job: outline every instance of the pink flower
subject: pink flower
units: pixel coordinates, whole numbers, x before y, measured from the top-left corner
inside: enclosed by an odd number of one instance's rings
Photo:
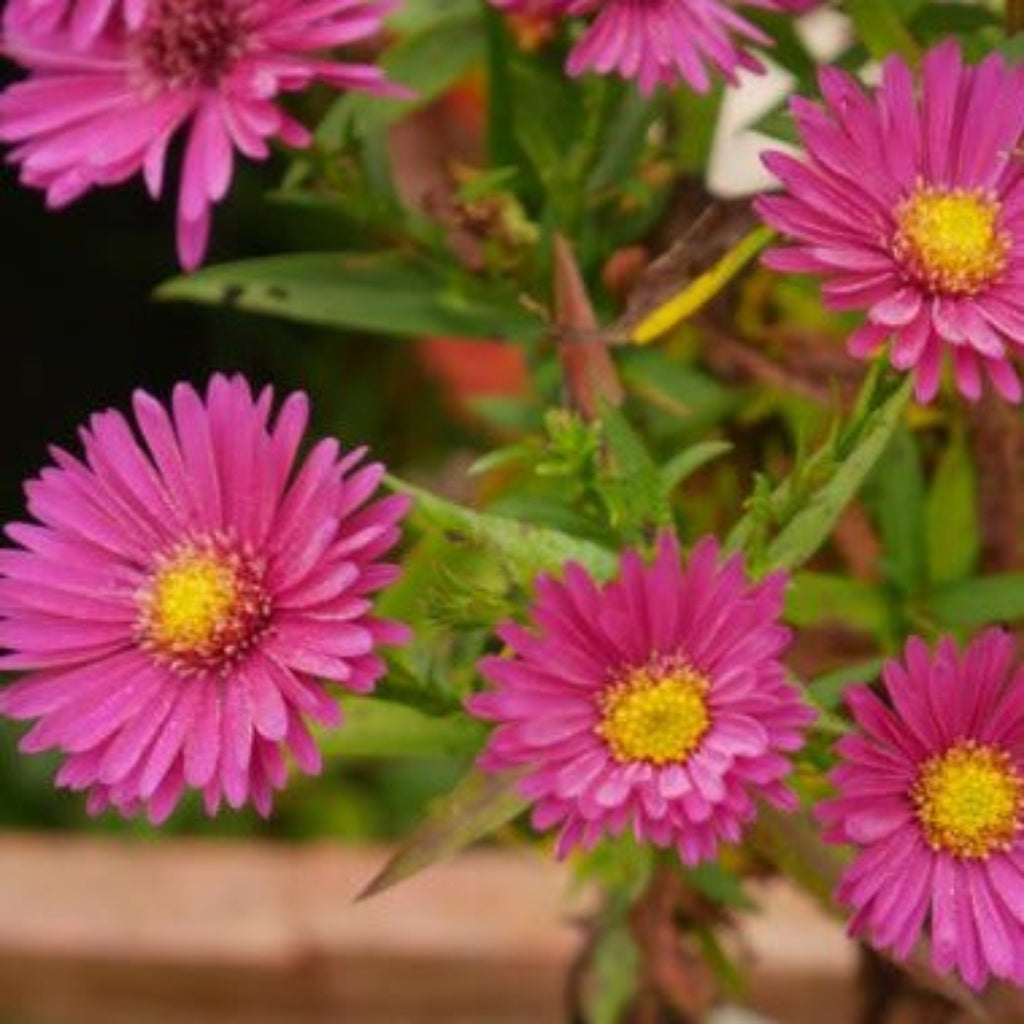
[[[825,302],[834,309],[867,309],[867,322],[850,337],[850,351],[863,359],[891,338],[890,360],[899,370],[913,370],[918,399],[929,402],[937,393],[944,356],[950,355],[959,391],[971,401],[980,398],[984,373],[1003,397],[1017,403],[1022,389],[1010,359],[1024,347],[1024,167],[1016,150],[1024,128],[1024,70],[1008,68],[995,53],[976,67],[964,67],[957,44],[949,41],[931,50],[925,57],[919,94],[908,66],[895,55],[884,62],[881,86],[867,96],[852,78],[831,67],[819,73],[825,108],[796,96],[790,104],[808,154],[803,161],[776,151],[765,155],[765,164],[784,183],[784,195],[760,197],[756,207],[767,222],[798,244],[768,253],[765,262],[780,271],[823,274]]]
[[[346,63],[317,56],[317,52],[363,39],[377,32],[394,0],[147,0],[145,20],[136,28],[113,24],[83,50],[65,27],[40,36],[7,18],[4,51],[31,73],[0,96],[0,140],[17,144],[9,159],[20,165],[22,183],[45,190],[51,208],[64,207],[94,187],[119,184],[141,172],[153,198],[162,193],[168,145],[179,130],[186,134],[178,207],[177,232],[179,258],[187,270],[199,265],[207,247],[212,205],[224,198],[230,186],[235,151],[255,160],[267,158],[270,138],[294,147],[306,147],[311,135],[274,101],[280,93],[302,90],[315,81],[386,95],[405,95],[373,65]]]
[[[138,27],[144,18],[147,0],[9,0],[4,15],[7,26],[19,33],[46,34],[68,29],[76,46],[88,46],[108,25],[117,24]]]
[[[840,795],[818,808],[832,842],[853,844],[859,851],[838,889],[840,901],[856,911],[850,929],[904,959],[924,930],[931,934],[933,964],[940,973],[956,969],[968,985],[981,988],[990,974],[1024,984],[1024,666],[1011,669],[1013,640],[1003,631],[990,629],[959,654],[952,640],[944,639],[933,656],[917,637],[907,643],[904,662],[888,661],[883,671],[885,694],[881,697],[865,686],[851,691],[847,701],[860,730],[839,741],[840,764],[831,775]]]
[[[568,564],[562,583],[542,576],[531,615],[535,632],[507,623],[497,631],[513,655],[484,658],[479,669],[496,689],[470,697],[468,707],[476,716],[499,722],[478,762],[488,772],[525,772],[520,792],[534,802],[532,822],[538,830],[560,825],[559,854],[631,827],[639,841],[674,847],[688,865],[713,858],[720,840],[739,841],[743,825],[756,816],[758,798],[791,809],[794,797],[781,783],[792,767],[786,754],[799,748],[812,713],[802,702],[778,659],[790,636],[778,622],[786,579],[780,573],[751,586],[738,556],[721,563],[717,541],[707,537],[696,546],[684,571],[675,537],[662,533],[654,563],[645,566],[635,551],[625,553],[618,580],[599,587],[580,565]]]
[[[302,393],[291,394],[270,426],[271,389],[254,398],[243,377],[211,379],[204,399],[185,383],[175,387],[170,411],[141,390],[133,398],[136,431],[118,411],[99,412],[81,432],[85,461],[54,448],[54,464],[25,486],[35,522],[9,525],[6,533],[20,548],[0,550],[0,649],[0,670],[28,673],[0,693],[0,712],[18,720],[39,720],[21,742],[26,753],[55,749],[66,754],[57,785],[87,792],[91,814],[112,806],[128,816],[145,807],[154,824],[170,815],[186,787],[202,791],[208,813],[215,813],[223,798],[235,809],[250,800],[263,816],[271,812],[272,792],[286,783],[285,749],[307,774],[319,771],[320,754],[304,722],[339,725],[339,708],[322,679],[359,693],[369,692],[385,668],[375,648],[405,640],[405,628],[372,615],[370,595],[392,581],[397,570],[378,561],[397,542],[405,498],[371,499],[384,471],[380,464],[362,465],[364,448],[342,455],[335,440],[323,440],[298,467],[295,457],[307,423],[309,403]]]
[[[649,95],[659,84],[673,86],[682,80],[698,91],[705,92],[711,85],[707,64],[716,67],[728,81],[735,82],[739,68],[760,72],[764,66],[743,48],[746,43],[770,45],[771,39],[732,9],[732,5],[721,0],[490,0],[498,8],[515,14],[596,15],[569,57],[568,72],[575,76],[589,70],[604,74],[612,72],[637,81],[642,92]],[[746,0],[746,6],[771,10],[804,9],[804,0]]]

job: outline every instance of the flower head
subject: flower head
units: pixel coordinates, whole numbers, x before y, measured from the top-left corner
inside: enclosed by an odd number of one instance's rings
[[[950,639],[943,640],[933,655],[917,637],[908,641],[903,662],[889,661],[883,671],[885,694],[880,697],[866,687],[853,689],[847,700],[859,730],[838,743],[841,762],[831,775],[840,795],[817,809],[831,841],[856,846],[859,852],[840,884],[839,899],[856,912],[850,929],[904,959],[923,932],[931,933],[933,965],[942,973],[956,969],[969,986],[981,987],[990,974],[1024,984],[1024,667],[1011,668],[1013,640],[1004,632],[990,629],[960,653]]]
[[[559,853],[631,827],[638,840],[675,848],[688,864],[713,858],[720,840],[737,841],[761,797],[781,807],[792,807],[793,797],[781,782],[791,768],[786,754],[799,748],[812,714],[801,702],[777,657],[788,643],[788,631],[778,623],[786,577],[777,574],[751,586],[737,557],[721,562],[717,543],[710,537],[697,544],[684,571],[675,537],[662,533],[655,561],[647,566],[633,550],[624,555],[619,579],[600,587],[579,565],[569,564],[563,582],[541,577],[531,615],[536,632],[508,623],[498,630],[513,655],[484,658],[479,668],[495,689],[469,698],[470,712],[499,723],[479,761],[485,771],[524,771],[521,792],[534,802],[533,823],[538,829],[560,826]]]
[[[750,43],[770,45],[771,39],[733,9],[733,5],[723,0],[490,0],[497,8],[517,14],[561,16],[573,15],[594,16],[569,57],[568,72],[574,76],[590,70],[603,74],[614,72],[637,81],[642,92],[650,93],[659,85],[673,86],[684,80],[695,90],[706,92],[712,84],[707,65],[715,67],[729,82],[735,82],[740,68],[756,72],[763,71],[763,65],[743,47]],[[809,5],[803,0],[746,0],[746,6],[774,10],[803,10]]]
[[[141,172],[153,198],[162,192],[168,148],[178,131],[186,134],[178,202],[177,235],[179,258],[188,270],[200,264],[207,247],[212,206],[224,198],[231,184],[235,151],[255,160],[268,157],[270,138],[298,148],[309,144],[309,132],[277,105],[277,94],[305,89],[314,81],[381,94],[405,94],[387,83],[378,67],[327,59],[319,53],[375,34],[393,0],[148,0],[139,24],[115,20],[83,48],[72,27],[60,22],[52,31],[39,32],[19,18],[5,19],[5,51],[30,73],[0,95],[0,140],[16,144],[9,158],[20,166],[22,183],[45,190],[50,207],[64,207],[94,187],[119,184]]]
[[[342,454],[335,440],[322,440],[299,467],[295,458],[308,418],[308,400],[299,392],[288,397],[271,426],[272,391],[253,396],[245,379],[213,376],[204,398],[186,384],[176,386],[170,411],[143,391],[134,396],[135,428],[118,411],[99,412],[81,432],[84,461],[55,448],[54,464],[26,486],[33,522],[9,525],[6,532],[19,547],[0,551],[0,669],[24,673],[22,678],[0,691],[0,712],[18,720],[38,720],[21,743],[27,753],[56,749],[66,754],[57,784],[87,793],[91,813],[113,806],[127,816],[145,807],[154,823],[170,814],[187,786],[201,791],[211,815],[224,799],[235,808],[250,800],[265,815],[286,778],[285,749],[305,772],[318,772],[320,758],[305,721],[337,726],[341,716],[324,680],[358,692],[370,691],[383,669],[377,646],[403,641],[405,629],[373,616],[370,597],[397,574],[379,559],[396,543],[405,498],[371,499],[384,471],[380,464],[363,464],[363,449]]]
[[[874,95],[866,95],[851,77],[830,67],[819,75],[825,108],[795,96],[790,104],[808,154],[802,161],[777,151],[766,155],[765,163],[784,185],[784,195],[760,197],[756,206],[766,221],[797,244],[767,253],[766,263],[782,271],[824,274],[824,300],[834,309],[866,309],[868,321],[850,337],[850,352],[863,358],[891,339],[890,362],[900,370],[913,370],[918,399],[929,402],[937,392],[944,358],[950,357],[959,391],[970,400],[979,399],[985,374],[1002,396],[1017,403],[1023,394],[1010,357],[1024,350],[1024,303],[1019,292],[1024,275],[1024,168],[1017,149],[1024,127],[1024,69],[1008,68],[999,55],[991,55],[976,67],[964,66],[955,42],[934,47],[924,58],[921,86],[916,93],[912,73],[901,57],[891,57],[884,63],[881,83]]]

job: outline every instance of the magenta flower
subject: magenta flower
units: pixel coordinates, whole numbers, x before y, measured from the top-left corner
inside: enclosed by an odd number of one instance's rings
[[[308,419],[308,399],[299,392],[288,397],[271,427],[271,389],[254,398],[245,379],[213,376],[204,399],[185,383],[175,387],[170,411],[143,391],[133,397],[137,439],[128,421],[116,411],[99,412],[81,432],[85,461],[54,448],[54,464],[26,486],[30,511],[38,522],[10,524],[6,534],[21,547],[0,552],[0,670],[28,673],[0,693],[0,712],[18,720],[38,720],[20,746],[28,753],[54,749],[66,754],[57,785],[87,792],[91,814],[112,806],[128,816],[145,807],[154,824],[170,815],[186,787],[202,791],[208,813],[215,813],[223,798],[235,809],[250,800],[264,816],[286,778],[285,750],[307,774],[319,771],[320,757],[305,720],[337,726],[340,710],[322,679],[358,693],[370,691],[384,669],[377,646],[403,642],[406,628],[373,616],[369,596],[395,578],[396,568],[378,561],[396,543],[407,502],[401,497],[371,500],[384,471],[380,464],[363,464],[364,448],[341,454],[336,440],[323,440],[297,468],[296,455]]]
[[[896,55],[884,62],[881,86],[869,96],[850,77],[831,67],[819,72],[825,108],[795,96],[790,104],[808,154],[803,161],[776,151],[765,155],[765,164],[784,183],[784,195],[760,197],[756,206],[764,219],[798,245],[768,252],[765,262],[781,271],[825,275],[824,300],[833,309],[867,309],[867,322],[850,337],[850,352],[863,359],[891,338],[890,360],[897,369],[913,371],[918,399],[929,402],[937,393],[944,356],[950,355],[959,392],[973,401],[981,396],[983,373],[1007,400],[1019,402],[1022,388],[1010,360],[1024,348],[1024,167],[1016,151],[1024,128],[1024,69],[1008,68],[999,55],[990,55],[977,67],[964,67],[957,44],[949,41],[931,50],[925,57],[919,94],[910,70]]]
[[[760,72],[764,66],[743,47],[748,43],[770,45],[771,39],[722,0],[490,0],[498,8],[515,14],[595,15],[570,56],[567,70],[574,76],[590,70],[603,74],[616,72],[625,78],[636,80],[642,93],[649,94],[659,85],[673,86],[683,80],[700,93],[710,89],[709,63],[730,82],[735,83],[739,68]],[[746,0],[746,6],[772,10],[807,9],[804,0]]]
[[[144,18],[147,0],[9,0],[4,13],[7,24],[17,32],[37,34],[48,34],[58,31],[69,30],[73,41],[79,46],[87,46],[107,27],[113,24],[139,26]]]
[[[114,24],[83,50],[66,27],[38,36],[16,19],[6,18],[4,50],[31,74],[0,95],[0,140],[17,144],[9,158],[20,166],[22,183],[45,190],[50,208],[64,207],[94,187],[120,184],[140,172],[152,197],[162,193],[168,147],[179,130],[186,134],[178,202],[177,241],[181,264],[189,270],[200,264],[207,247],[212,206],[225,197],[231,182],[235,151],[256,160],[269,156],[268,140],[277,139],[294,148],[309,145],[310,133],[275,102],[279,93],[302,90],[315,81],[385,95],[406,95],[405,91],[387,83],[378,67],[326,59],[317,53],[374,35],[394,0],[148,0],[143,21],[136,29]]]
[[[478,762],[489,772],[524,772],[520,792],[534,803],[532,821],[538,830],[560,825],[559,855],[578,845],[588,848],[604,835],[621,833],[629,824],[639,841],[674,847],[688,865],[714,858],[719,840],[738,841],[760,798],[789,809],[795,800],[782,783],[791,766],[786,754],[799,748],[812,713],[801,701],[777,657],[790,640],[788,630],[778,624],[786,578],[779,573],[751,586],[738,556],[721,563],[717,541],[707,537],[696,546],[684,571],[675,537],[662,533],[654,563],[645,566],[635,551],[625,553],[618,580],[599,587],[580,565],[568,564],[562,583],[542,576],[531,615],[537,631],[506,623],[497,631],[513,655],[484,658],[479,669],[496,689],[470,697],[468,707],[476,716],[499,722]]]
[[[959,654],[953,641],[944,639],[933,656],[917,637],[907,643],[904,662],[888,661],[883,671],[884,699],[867,687],[854,688],[847,700],[860,731],[842,738],[837,747],[843,761],[831,774],[840,795],[818,808],[830,841],[858,846],[859,852],[842,881],[838,899],[856,912],[850,928],[903,959],[924,931],[930,932],[933,964],[940,973],[956,969],[968,985],[979,989],[990,974],[1024,984],[1024,667],[1011,668],[1013,642],[1007,633],[990,629]]]

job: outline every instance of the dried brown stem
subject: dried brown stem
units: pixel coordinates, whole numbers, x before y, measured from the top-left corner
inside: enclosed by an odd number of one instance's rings
[[[1006,0],[1005,22],[1007,35],[1011,36],[1024,29],[1024,0]]]
[[[702,922],[712,926],[719,921],[722,912],[687,888],[675,867],[664,865],[655,872],[645,893],[636,904],[631,914],[631,925],[634,937],[642,953],[643,969],[639,994],[632,1016],[633,1024],[647,1024],[665,1019],[665,1009],[688,1021],[702,1021],[716,1000],[717,988],[711,971],[698,954],[688,948],[684,940],[686,928]]]
[[[606,344],[597,337],[598,324],[587,290],[570,244],[559,234],[554,239],[554,292],[558,350],[562,368],[567,404],[588,421],[598,418],[602,402],[618,406],[623,400],[622,386]]]

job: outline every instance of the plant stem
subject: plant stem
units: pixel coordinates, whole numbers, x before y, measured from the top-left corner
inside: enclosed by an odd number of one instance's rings
[[[1007,35],[1012,36],[1024,28],[1024,0],[1006,0],[1005,22]]]
[[[554,289],[556,325],[560,332],[557,342],[568,406],[588,421],[599,419],[602,402],[618,406],[623,401],[623,391],[616,368],[610,357],[607,346],[598,336],[598,323],[570,243],[558,233],[554,240]]]

